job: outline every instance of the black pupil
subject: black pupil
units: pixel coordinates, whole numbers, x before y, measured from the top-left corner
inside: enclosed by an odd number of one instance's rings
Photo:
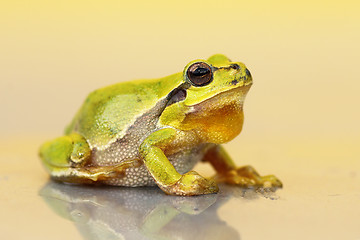
[[[200,67],[198,68],[194,71],[193,72],[192,74],[195,76],[203,76],[209,73],[210,72],[209,69]]]

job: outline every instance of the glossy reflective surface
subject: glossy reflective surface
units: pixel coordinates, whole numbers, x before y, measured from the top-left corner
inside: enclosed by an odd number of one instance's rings
[[[220,219],[217,210],[229,200],[232,194],[230,189],[226,188],[223,194],[216,194],[191,198],[189,197],[178,197],[166,196],[156,188],[139,188],[135,189],[123,188],[94,188],[71,186],[53,183],[48,183],[40,192],[40,194],[52,210],[61,217],[72,221],[84,238],[89,239],[121,239],[122,236],[126,239],[218,239],[222,237],[227,237],[224,239],[240,239],[240,234],[236,229]],[[238,194],[243,194],[238,191]]]
[[[322,143],[275,141],[267,142],[247,140],[242,142],[243,151],[239,151],[237,146],[231,144],[227,146],[230,153],[243,159],[250,159],[254,154],[267,155],[266,162],[262,156],[252,160],[251,164],[258,168],[261,173],[275,173],[284,183],[284,189],[273,192],[262,192],[221,185],[219,194],[194,197],[181,197],[167,196],[157,188],[129,188],[82,186],[61,184],[49,181],[36,155],[36,147],[42,140],[34,138],[30,140],[1,142],[0,162],[3,167],[0,170],[0,210],[1,214],[0,229],[5,239],[190,239],[358,239],[360,235],[358,220],[360,213],[360,173],[359,152],[356,147],[356,140],[342,144],[332,144],[324,139]],[[199,165],[197,170],[208,177],[213,172],[205,165]],[[22,151],[17,151],[18,144],[22,144]],[[308,152],[298,153],[302,149],[307,149]],[[325,149],[334,149],[328,154]]]

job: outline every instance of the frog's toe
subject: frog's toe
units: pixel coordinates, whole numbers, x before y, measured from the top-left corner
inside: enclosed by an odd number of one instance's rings
[[[225,174],[217,175],[214,179],[219,182],[222,182],[233,185],[236,185],[247,188],[251,188],[255,187],[258,183],[258,182],[256,179],[245,176],[243,176],[236,171],[237,170],[233,170],[231,171],[230,171]]]
[[[283,186],[282,182],[276,177],[273,175],[269,175],[261,177],[262,181],[262,186],[265,188],[282,188]]]
[[[177,195],[190,196],[208,194],[216,193],[220,190],[219,189],[215,181],[211,179],[207,179],[203,177],[196,172],[195,171],[191,171],[181,176],[183,177],[181,177],[175,184],[168,186],[161,186],[162,190],[166,193],[170,195]]]
[[[215,177],[216,181],[240,186],[246,188],[280,188],[283,186],[281,181],[276,177],[274,175],[260,176],[255,169],[250,166],[246,166],[240,168],[234,169],[222,174]]]

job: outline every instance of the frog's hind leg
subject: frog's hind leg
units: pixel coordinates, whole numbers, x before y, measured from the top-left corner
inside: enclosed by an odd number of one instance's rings
[[[207,151],[205,155],[203,160],[209,162],[214,168],[218,172],[214,179],[217,181],[249,188],[254,187],[277,188],[281,188],[282,184],[280,180],[273,175],[261,176],[253,167],[249,166],[240,167],[236,167],[233,161],[230,157],[226,152],[223,147],[219,145],[215,145]]]
[[[93,183],[123,175],[124,170],[130,163],[122,163],[121,166],[97,167],[88,166],[91,158],[91,151],[87,142],[82,136],[76,133],[69,135],[60,137],[52,141],[47,142],[40,147],[40,156],[45,167],[53,179],[70,183]]]

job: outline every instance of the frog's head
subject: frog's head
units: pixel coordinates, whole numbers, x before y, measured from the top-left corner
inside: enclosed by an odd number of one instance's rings
[[[229,141],[239,134],[242,128],[243,120],[243,103],[246,95],[252,83],[252,78],[250,72],[243,63],[237,62],[233,62],[223,55],[218,54],[212,56],[207,60],[194,60],[185,66],[182,76],[182,84],[175,89],[170,96],[168,105],[163,112],[160,118],[160,122],[166,122],[166,124],[182,130],[192,130],[197,132],[204,141],[215,143],[223,143]]]

